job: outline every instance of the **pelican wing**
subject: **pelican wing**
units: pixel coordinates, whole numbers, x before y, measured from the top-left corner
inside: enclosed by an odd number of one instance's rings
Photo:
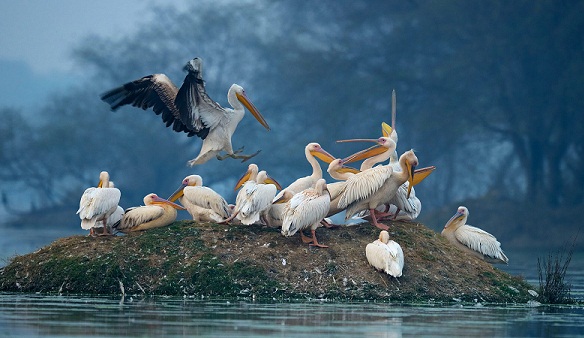
[[[502,251],[500,247],[500,243],[493,235],[479,228],[468,225],[463,225],[454,232],[455,238],[461,243],[469,248],[486,256],[496,258],[500,258]]]
[[[82,195],[77,213],[81,219],[90,219],[107,213],[114,210],[118,205],[121,195],[120,189],[114,188],[97,188],[93,187],[85,190],[84,194]]]
[[[229,217],[230,212],[227,201],[223,197],[213,190],[207,187],[199,186],[189,186],[184,188],[183,192],[186,199],[193,204],[205,209],[211,209],[225,219],[225,218]]]
[[[358,201],[368,198],[381,188],[386,181],[391,175],[393,171],[391,166],[380,166],[373,168],[352,176],[346,181],[346,185],[343,193],[341,194],[338,206],[339,208],[344,209],[352,203]]]
[[[140,225],[157,219],[161,217],[164,213],[164,208],[154,205],[149,205],[147,206],[142,206],[130,209],[127,209],[120,222],[114,224],[113,228],[122,231],[134,228]]]
[[[131,105],[145,110],[151,107],[157,115],[161,115],[163,121],[167,127],[172,126],[173,130],[179,132],[184,132],[191,136],[201,134],[202,127],[191,126],[182,122],[180,118],[180,114],[174,102],[178,89],[165,74],[152,74],[130,82],[106,92],[101,95],[101,99],[110,105],[110,108],[114,111],[120,107],[126,105]]]
[[[287,203],[284,212],[284,217],[282,229],[287,231],[288,236],[294,235],[297,231],[311,227],[314,223],[318,222],[324,218],[328,212],[330,205],[330,197],[327,193],[320,195],[312,189],[308,189],[294,195],[291,200]]]
[[[180,120],[185,124],[199,130],[203,128],[206,130],[205,135],[200,137],[204,140],[210,130],[216,128],[225,118],[225,109],[207,95],[204,82],[201,71],[199,67],[193,67],[190,63],[187,67],[188,73],[185,78],[183,83],[176,96],[175,103],[178,109],[180,116]]]

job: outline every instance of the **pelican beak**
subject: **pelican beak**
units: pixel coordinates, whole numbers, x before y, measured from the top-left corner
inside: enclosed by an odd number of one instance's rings
[[[251,171],[249,170],[247,171],[246,171],[242,177],[238,180],[236,185],[234,189],[235,191],[239,189],[243,184],[249,180],[251,175]]]
[[[274,179],[268,175],[268,176],[264,183],[267,184],[272,184],[276,186],[277,190],[282,190],[282,188],[280,184]]]
[[[415,166],[410,164],[409,162],[406,162],[406,164],[408,171],[409,174],[408,181],[409,182],[407,194],[406,198],[410,198],[410,194],[414,184]]]
[[[153,204],[165,204],[169,205],[174,208],[178,210],[186,210],[185,208],[168,200],[167,200],[157,196],[153,197]]]
[[[381,154],[387,151],[387,148],[379,145],[376,145],[371,147],[353,154],[343,159],[343,163],[350,163],[371,157]]]
[[[104,181],[100,180],[97,186],[99,188],[103,188],[103,182]]]
[[[414,186],[420,183],[421,182],[435,170],[436,168],[435,166],[431,166],[429,167],[421,168],[415,170],[415,180],[413,177],[412,182]]]
[[[349,166],[345,166],[343,165],[342,167],[336,170],[339,173],[349,173],[356,174],[361,172],[361,171],[355,168]]]
[[[182,197],[184,194],[184,188],[188,185],[186,184],[181,184],[181,185],[168,199],[168,201],[173,202],[178,199]]]
[[[312,150],[311,149],[310,154],[316,157],[325,162],[331,164],[329,163],[336,159],[335,158],[334,156],[333,156],[321,147],[320,147],[316,150]]]
[[[270,128],[268,124],[264,118],[253,104],[247,97],[244,93],[236,93],[236,96],[239,101],[249,110],[259,123],[263,126],[264,126],[269,132]]]
[[[393,130],[393,128],[386,123],[384,122],[382,122],[382,131],[383,137],[390,137],[391,134]]]
[[[459,220],[463,218],[464,216],[464,214],[460,212],[457,211],[448,221],[445,226],[445,228],[447,227],[454,222]]]

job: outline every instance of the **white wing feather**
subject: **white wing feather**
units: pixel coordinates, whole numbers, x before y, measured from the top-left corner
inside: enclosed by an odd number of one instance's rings
[[[352,203],[363,200],[369,197],[382,187],[385,182],[391,175],[393,171],[390,166],[379,166],[351,176],[346,182],[346,185],[344,190],[340,197],[338,207],[342,209],[347,208]]]
[[[229,217],[229,209],[228,204],[223,197],[213,190],[207,187],[197,186],[188,186],[183,189],[184,196],[189,202],[195,205],[205,209],[210,209],[219,215],[224,219]]]
[[[116,188],[97,188],[93,187],[85,190],[84,194],[82,195],[77,213],[82,221],[81,225],[83,229],[87,230],[94,226],[96,221],[108,216],[116,210],[121,196],[120,190]]]
[[[135,227],[141,224],[147,223],[160,217],[164,214],[164,209],[161,207],[153,205],[144,206],[136,207],[131,209],[127,209],[125,213],[119,223],[114,226],[117,230],[121,230],[130,229]]]
[[[506,260],[507,257],[504,255],[500,247],[500,242],[491,234],[479,228],[468,225],[462,225],[453,233],[458,241],[469,248],[486,256]]]

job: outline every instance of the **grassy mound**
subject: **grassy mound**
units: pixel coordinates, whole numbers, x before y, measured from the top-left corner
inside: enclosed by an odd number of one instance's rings
[[[275,229],[257,225],[249,226],[234,226],[210,224],[198,224],[192,221],[177,221],[170,226],[117,237],[95,237],[76,236],[60,239],[34,253],[16,257],[5,267],[0,270],[0,291],[84,294],[133,294],[184,295],[200,297],[241,297],[270,300],[307,299],[321,298],[333,300],[374,300],[410,302],[425,301],[526,302],[531,298],[527,290],[533,288],[521,279],[508,274],[483,261],[467,255],[452,246],[438,234],[419,223],[405,222],[392,222],[390,230],[391,238],[401,244],[405,257],[403,276],[397,279],[376,271],[366,262],[365,245],[378,238],[379,230],[367,223],[331,229],[318,229],[318,241],[331,246],[326,249],[310,247],[300,241],[299,237],[285,238]]]

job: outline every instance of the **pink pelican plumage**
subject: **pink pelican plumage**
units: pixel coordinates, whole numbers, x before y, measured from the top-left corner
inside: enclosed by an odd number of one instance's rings
[[[366,257],[370,265],[371,265],[376,269],[384,272],[396,278],[401,276],[404,264],[404,255],[401,246],[396,242],[390,239],[389,233],[382,229],[378,239],[371,243],[367,244],[365,251],[366,251]]]
[[[296,232],[300,232],[301,238],[304,243],[308,243],[312,246],[327,248],[328,246],[319,243],[316,237],[316,229],[321,225],[321,221],[325,218],[330,206],[330,199],[325,180],[321,178],[316,182],[314,187],[303,190],[293,195],[286,203],[281,232],[284,236],[288,237],[293,236]],[[312,238],[309,238],[302,233],[306,229],[311,229]],[[274,203],[281,203],[286,200],[283,198]]]
[[[228,204],[224,198],[212,189],[203,185],[203,181],[200,175],[190,175],[185,177],[179,187],[167,200],[174,202],[177,198],[196,222],[221,222],[231,214]]]
[[[187,74],[180,89],[164,74],[155,74],[146,76],[103,93],[100,98],[110,105],[111,110],[115,110],[124,105],[130,105],[144,109],[152,108],[155,113],[161,116],[167,127],[171,126],[175,132],[185,132],[189,136],[196,135],[204,140],[199,155],[187,163],[192,166],[204,163],[215,156],[221,160],[227,157],[231,157],[245,161],[256,155],[259,151],[250,155],[239,154],[242,150],[233,151],[231,138],[243,116],[246,107],[265,129],[270,130],[268,123],[253,104],[247,97],[242,87],[236,84],[231,85],[227,95],[228,101],[233,108],[224,108],[214,101],[207,95],[202,74],[202,60],[197,57],[188,62],[185,68]],[[225,156],[219,156],[221,151],[226,152]]]
[[[493,264],[501,263],[508,264],[508,259],[500,246],[500,242],[491,234],[479,228],[465,224],[469,214],[468,210],[465,206],[460,206],[455,215],[445,224],[442,234],[448,241],[461,250],[481,259]]]
[[[177,210],[184,210],[185,208],[167,200],[159,197],[155,193],[150,193],[144,197],[143,201],[145,205],[126,209],[126,210],[120,221],[113,225],[113,229],[124,233],[144,230],[170,225],[176,218],[177,214]]]

